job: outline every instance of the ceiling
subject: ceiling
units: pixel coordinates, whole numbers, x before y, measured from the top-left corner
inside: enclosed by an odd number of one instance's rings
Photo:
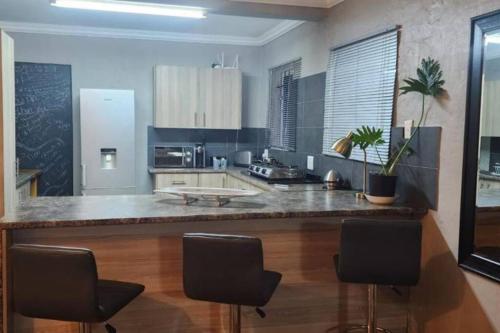
[[[326,8],[330,8],[344,0],[232,0],[230,1],[240,2],[259,3],[279,5],[297,6],[308,7]]]
[[[246,45],[263,45],[300,25],[306,20],[319,20],[327,15],[327,8],[344,0],[150,0],[136,0],[134,1],[155,2],[170,4],[180,4],[207,8],[207,19],[198,20],[170,17],[89,11],[54,7],[49,5],[50,0],[0,0],[0,27],[7,31],[67,35],[81,35],[97,37],[110,37],[212,43]]]

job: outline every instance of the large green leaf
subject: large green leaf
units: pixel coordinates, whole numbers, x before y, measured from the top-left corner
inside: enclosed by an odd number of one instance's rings
[[[436,97],[440,95],[444,92],[443,85],[446,83],[443,79],[443,73],[440,65],[438,61],[430,58],[422,59],[421,65],[417,70],[418,79],[412,78],[402,80],[407,84],[400,88],[402,95],[412,92],[416,92],[428,96]]]
[[[376,129],[373,127],[363,126],[360,128],[356,129],[354,133],[352,138],[354,146],[358,146],[360,149],[365,150],[371,146],[378,146],[384,144],[385,142],[382,137],[383,133],[383,129]]]

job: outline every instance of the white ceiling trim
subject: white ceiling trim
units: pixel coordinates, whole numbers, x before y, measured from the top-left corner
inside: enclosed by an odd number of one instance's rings
[[[6,21],[0,21],[0,28],[8,32],[15,32],[24,33],[90,37],[128,39],[194,43],[231,45],[250,46],[262,46],[276,39],[304,23],[303,21],[296,21],[284,20],[284,21],[258,37],[249,37],[226,35],[213,35],[203,34],[181,33],[162,31],[123,29],[102,28],[66,25],[59,25],[35,23]]]
[[[345,0],[327,0],[326,3],[326,8],[330,8],[344,1]]]

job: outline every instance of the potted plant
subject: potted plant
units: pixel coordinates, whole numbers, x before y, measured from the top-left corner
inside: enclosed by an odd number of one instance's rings
[[[357,129],[353,132],[351,137],[353,145],[353,147],[359,147],[363,151],[364,157],[363,182],[363,192],[357,195],[359,197],[366,197],[367,177],[367,150],[370,146],[376,149],[376,147],[385,143],[382,137],[383,133],[383,129],[376,129],[373,127],[363,126]]]
[[[358,132],[361,136],[370,138],[369,145],[374,148],[381,163],[381,169],[379,173],[371,173],[369,176],[369,184],[368,191],[369,197],[373,197],[394,198],[396,186],[397,178],[395,174],[397,165],[401,162],[402,157],[412,152],[410,145],[412,141],[418,133],[426,117],[425,107],[426,97],[432,97],[437,98],[443,95],[445,91],[443,87],[445,82],[443,79],[443,74],[439,62],[430,58],[422,59],[420,67],[417,70],[417,78],[409,78],[404,80],[406,85],[400,88],[402,95],[414,92],[420,94],[422,99],[420,118],[409,139],[403,141],[401,145],[393,151],[388,161],[384,163],[377,149],[381,144],[385,143],[382,139],[383,131],[366,127],[362,132]]]

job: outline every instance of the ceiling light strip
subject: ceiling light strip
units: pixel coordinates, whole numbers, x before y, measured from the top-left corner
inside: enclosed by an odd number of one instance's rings
[[[188,18],[199,19],[206,18],[206,14],[204,9],[196,7],[177,6],[149,3],[132,2],[126,1],[104,0],[53,0],[50,4],[56,7],[89,10],[126,13],[133,14],[168,16]]]

